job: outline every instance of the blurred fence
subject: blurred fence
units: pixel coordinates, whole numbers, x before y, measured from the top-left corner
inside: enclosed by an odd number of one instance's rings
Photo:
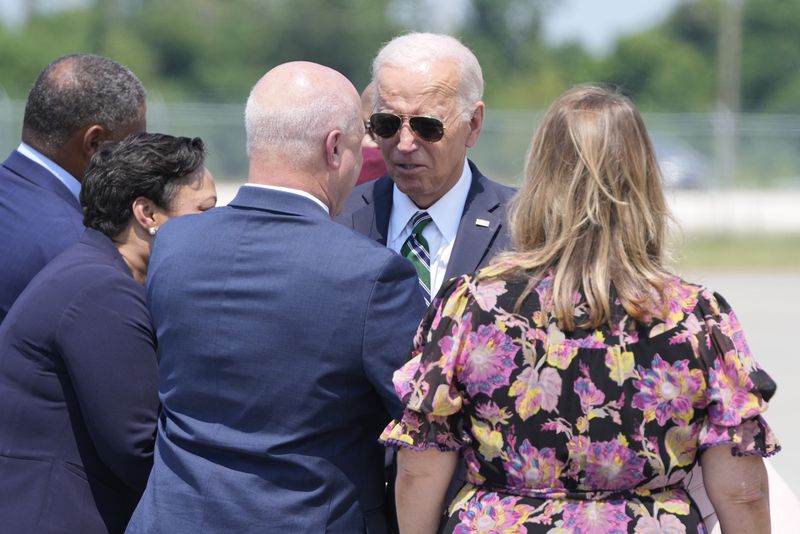
[[[733,114],[719,113],[697,114],[659,114],[645,114],[645,119],[657,150],[667,186],[686,189],[800,189],[800,115]],[[243,106],[238,104],[167,103],[150,100],[148,111],[148,130],[172,134],[203,137],[209,149],[208,164],[218,181],[242,182],[247,172],[243,119]],[[485,174],[510,184],[517,183],[524,167],[526,152],[533,132],[541,117],[541,112],[525,110],[505,110],[489,109],[480,140],[469,154]],[[0,96],[0,153],[4,156],[18,144],[25,102],[5,99]]]

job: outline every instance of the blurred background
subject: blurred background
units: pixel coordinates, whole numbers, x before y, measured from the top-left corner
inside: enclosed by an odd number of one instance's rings
[[[486,175],[509,184],[519,183],[529,141],[544,108],[569,85],[596,81],[620,87],[641,109],[657,150],[675,222],[671,248],[674,267],[688,279],[702,282],[724,294],[738,311],[755,355],[780,384],[767,416],[786,448],[772,462],[800,495],[800,426],[795,413],[800,401],[800,354],[790,338],[796,306],[800,305],[800,38],[800,0],[69,0],[0,0],[0,151],[3,156],[18,145],[25,98],[40,69],[61,54],[86,51],[106,55],[132,68],[148,89],[148,130],[204,138],[209,148],[208,164],[219,184],[221,203],[227,202],[247,176],[242,107],[252,85],[267,70],[280,62],[301,59],[319,62],[342,71],[361,90],[370,80],[370,62],[380,45],[399,32],[414,30],[445,32],[458,36],[475,52],[485,72],[487,113],[483,134],[470,156]]]

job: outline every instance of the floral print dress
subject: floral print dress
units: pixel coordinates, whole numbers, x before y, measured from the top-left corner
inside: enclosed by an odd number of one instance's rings
[[[559,329],[554,318],[541,310],[552,301],[552,275],[540,280],[516,313],[512,311],[529,280],[495,280],[464,276],[445,284],[423,320],[415,338],[412,359],[394,375],[395,387],[406,408],[402,420],[389,424],[380,438],[385,444],[421,450],[433,447],[443,451],[461,451],[469,481],[447,509],[442,531],[462,534],[480,532],[614,533],[705,532],[700,513],[682,484],[705,448],[732,444],[734,454],[770,456],[780,448],[762,416],[776,385],[752,357],[734,312],[721,296],[675,277],[668,282],[669,317],[643,324],[628,318],[618,301],[612,311],[614,327],[566,332]],[[576,295],[576,325],[586,318],[587,306],[581,295]]]

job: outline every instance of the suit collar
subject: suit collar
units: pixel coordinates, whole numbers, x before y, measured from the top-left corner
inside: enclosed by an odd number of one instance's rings
[[[469,163],[473,177],[471,186],[466,200],[453,250],[446,271],[445,280],[461,274],[473,272],[477,269],[505,221],[498,211],[502,201],[494,188],[489,186],[490,182],[477,168],[471,161]]]
[[[15,150],[10,155],[2,165],[25,180],[54,193],[80,212],[81,208],[78,200],[66,186],[48,170]]]
[[[392,187],[392,205],[389,223],[388,243],[393,243],[404,230],[414,215],[420,211],[425,211],[433,218],[433,223],[446,242],[452,242],[456,237],[461,218],[469,191],[472,186],[472,168],[465,162],[461,175],[456,183],[440,198],[430,206],[424,209],[420,208],[406,195],[396,187]]]
[[[392,207],[392,200],[393,182],[387,175],[373,182],[361,193],[365,205],[353,213],[353,225],[354,229],[385,246],[387,244],[389,220]]]
[[[472,272],[477,269],[504,223],[503,216],[497,213],[502,201],[488,179],[478,169],[473,162],[468,160],[472,176],[472,181],[465,203],[451,257],[448,263],[445,280],[463,273]],[[352,219],[354,229],[386,246],[388,241],[388,230],[392,204],[393,181],[385,175],[362,190],[362,199],[365,205],[353,212]]]
[[[53,175],[62,183],[66,186],[76,199],[80,198],[81,183],[65,169],[55,162],[34,148],[22,142],[17,149],[19,153],[38,164],[47,170]]]
[[[299,189],[280,186],[260,184],[246,183],[245,187],[254,187],[268,189],[290,193],[309,199],[323,209],[326,214],[330,214],[329,208],[319,199],[315,197],[310,193]]]
[[[323,219],[331,219],[325,210],[312,200],[303,196],[287,191],[257,187],[241,186],[235,197],[228,205],[234,207],[264,210]]]

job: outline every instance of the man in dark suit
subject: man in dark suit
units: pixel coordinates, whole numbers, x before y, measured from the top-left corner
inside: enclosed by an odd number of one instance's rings
[[[480,65],[472,52],[455,38],[445,35],[425,33],[410,33],[395,38],[380,50],[373,62],[373,82],[376,88],[375,113],[370,117],[369,126],[387,164],[388,176],[356,187],[337,221],[409,258],[417,269],[422,293],[428,303],[447,279],[475,271],[487,264],[497,252],[510,247],[510,239],[505,226],[506,204],[515,190],[486,178],[465,154],[479,139],[484,117],[483,80]],[[448,499],[454,496],[463,483],[465,472],[461,467],[448,490]],[[393,491],[390,483],[388,502],[393,520]]]
[[[125,67],[107,58],[86,54],[62,56],[52,63],[40,74],[29,93],[23,121],[22,142],[0,167],[0,251],[0,323],[29,281],[54,257],[79,239],[83,232],[82,215],[78,199],[81,181],[91,157],[105,141],[119,141],[129,134],[145,130],[145,92],[140,81]]]
[[[423,307],[414,270],[404,259],[330,219],[340,211],[358,176],[363,130],[358,93],[338,72],[313,63],[295,62],[275,67],[256,84],[245,107],[250,179],[228,206],[161,226],[151,259],[147,293],[159,342],[161,415],[159,421],[154,467],[142,499],[127,529],[132,533],[273,532],[385,533],[383,450],[376,439],[387,422],[402,411],[391,382],[392,373],[405,361]]]
[[[480,65],[471,51],[453,37],[435,34],[411,33],[392,39],[378,54],[373,63],[373,81],[377,87],[376,112],[370,118],[370,128],[379,145],[388,168],[388,177],[356,187],[338,221],[412,259],[419,273],[423,291],[429,299],[448,278],[474,271],[483,266],[500,250],[508,248],[509,240],[504,224],[506,202],[514,190],[486,178],[466,156],[467,150],[477,142],[484,120],[483,81]]]

